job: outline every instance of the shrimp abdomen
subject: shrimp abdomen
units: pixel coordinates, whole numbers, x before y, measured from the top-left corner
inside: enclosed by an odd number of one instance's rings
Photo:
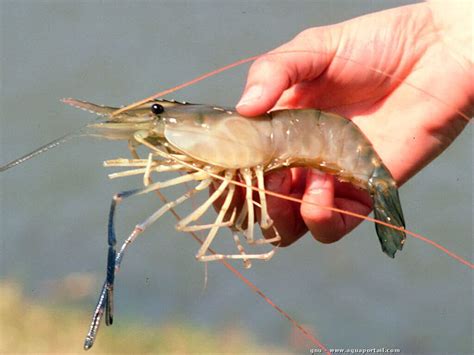
[[[339,115],[311,109],[301,110],[284,110],[272,112],[273,140],[275,156],[272,168],[280,166],[305,166],[312,167],[337,176],[339,180],[350,182],[356,186],[366,190],[370,193],[373,203],[375,219],[400,228],[405,228],[405,224],[397,187],[395,181],[370,142],[360,129],[351,121]],[[397,250],[401,250],[406,236],[404,232],[382,224],[376,223],[376,231],[384,253],[393,258]]]

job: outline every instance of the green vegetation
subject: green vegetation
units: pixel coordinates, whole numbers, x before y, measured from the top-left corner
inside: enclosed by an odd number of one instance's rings
[[[29,300],[24,297],[19,286],[13,282],[2,282],[0,286],[0,354],[19,353],[81,353],[86,354],[82,349],[85,327],[89,321],[89,314],[75,310],[51,308]],[[282,349],[271,349],[258,346],[250,340],[248,335],[240,330],[233,329],[222,330],[217,333],[177,322],[158,327],[147,327],[137,324],[121,324],[109,329],[102,328],[95,345],[88,353],[172,353],[176,354],[195,353],[234,353],[238,354],[249,353],[281,353]]]

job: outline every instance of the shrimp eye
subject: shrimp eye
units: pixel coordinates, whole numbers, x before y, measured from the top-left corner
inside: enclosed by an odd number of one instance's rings
[[[161,105],[156,103],[152,105],[151,108],[152,113],[156,115],[160,114],[164,112],[164,107]]]

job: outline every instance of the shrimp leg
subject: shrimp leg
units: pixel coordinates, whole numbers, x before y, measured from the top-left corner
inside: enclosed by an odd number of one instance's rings
[[[162,182],[157,182],[143,188],[123,192],[117,194],[113,197],[109,213],[108,232],[108,253],[106,286],[107,290],[106,300],[106,324],[109,325],[113,323],[113,289],[115,270],[116,251],[115,247],[116,243],[116,237],[114,224],[115,210],[117,205],[124,199],[129,197],[154,191],[162,188],[176,185],[193,180],[209,180],[207,174],[200,172],[179,177]]]
[[[275,233],[275,237],[267,239],[264,239],[260,242],[267,243],[273,243],[281,241],[281,238],[277,230],[273,225],[273,221],[268,213],[264,182],[264,174],[263,169],[260,165],[255,168],[255,172],[257,180],[257,184],[259,189],[258,194],[259,192],[261,215],[261,221],[260,226],[264,229],[268,229],[272,226]]]
[[[186,226],[181,228],[180,231],[185,232],[192,232],[210,229],[214,227],[214,226],[218,226],[219,228],[226,227],[230,227],[234,225],[234,222],[236,213],[236,209],[234,209],[231,216],[229,220],[224,222],[218,223],[200,225],[196,225]]]
[[[122,260],[126,249],[137,237],[141,233],[168,211],[192,197],[196,193],[208,188],[212,181],[211,179],[205,179],[199,183],[196,187],[190,190],[175,200],[164,205],[152,215],[143,222],[135,227],[132,232],[122,245],[119,252],[115,255],[115,259],[111,263],[110,250],[110,244],[107,270],[107,276],[103,286],[94,312],[89,330],[85,340],[84,347],[86,350],[92,347],[98,331],[101,319],[105,310],[106,316],[106,324],[110,326],[113,322],[113,285],[115,273],[119,271]],[[121,193],[121,198],[128,197],[139,194],[143,189],[131,191]],[[114,238],[115,237],[114,226],[113,228],[114,211],[110,210],[112,215],[109,219],[109,228],[112,232]],[[112,278],[109,273],[113,269]]]
[[[113,161],[112,160],[104,162],[104,166],[109,167],[139,167],[139,168],[122,171],[109,174],[108,177],[111,179],[119,178],[128,176],[139,175],[146,173],[148,168],[146,167],[147,163],[147,160],[139,159],[141,160],[131,160],[129,159],[125,160],[122,159]],[[189,169],[180,164],[167,162],[157,162],[155,160],[150,168],[150,172],[157,172],[155,173],[168,172],[189,171]]]
[[[270,228],[273,224],[273,221],[268,214],[266,199],[264,188],[265,190],[264,183],[264,174],[263,169],[260,165],[255,168],[255,173],[257,180],[257,184],[259,189],[258,193],[259,193],[260,202],[261,206],[261,220],[260,224],[261,228],[266,229]]]
[[[247,226],[246,237],[248,244],[268,244],[281,241],[281,238],[277,232],[274,237],[270,239],[266,239],[254,240],[254,225],[255,221],[254,210],[255,201],[253,201],[252,176],[252,170],[247,168],[239,170],[244,179],[246,186],[246,215],[240,215],[237,224],[239,228],[244,218],[247,217]],[[259,190],[260,204],[258,204],[261,210],[261,227],[264,229],[272,228],[273,222],[268,214],[266,201],[263,173],[262,168],[255,168],[255,174],[257,178],[257,183]]]
[[[180,231],[184,229],[192,222],[197,220],[209,209],[213,202],[215,202],[222,194],[225,190],[229,184],[233,176],[233,172],[226,172],[225,178],[216,191],[214,191],[212,195],[200,206],[190,214],[184,218],[176,224],[176,229]]]
[[[204,262],[226,259],[243,259],[245,267],[249,267],[248,259],[254,259],[269,260],[275,253],[275,248],[268,252],[263,254],[246,254],[238,241],[234,235],[234,240],[241,255],[233,255],[235,254],[226,255],[222,254],[206,255],[207,251],[215,237],[225,215],[226,214],[232,200],[235,190],[235,185],[231,184],[228,189],[229,191],[221,208],[214,224],[198,252],[196,256],[197,259]],[[228,170],[224,180],[219,187],[213,194],[218,197],[211,196],[204,205],[209,205],[223,193],[223,191],[229,184],[234,172]],[[247,200],[247,205],[252,204],[252,210],[253,208],[253,202]],[[248,180],[250,177],[248,174],[245,178]]]
[[[246,168],[239,171],[244,179],[246,186],[246,194],[247,216],[247,227],[246,234],[247,242],[250,244],[254,243],[254,207],[253,200],[252,179],[252,174],[250,169]]]
[[[231,202],[234,195],[235,189],[235,185],[231,184],[229,187],[228,193],[216,219],[214,225],[209,232],[201,247],[196,255],[196,258],[201,261],[204,261],[203,257],[204,257],[209,247],[216,235],[219,228],[219,224],[221,224],[225,215],[226,214]],[[233,174],[226,172],[226,180],[224,180],[219,188],[216,192],[222,187],[225,189],[229,183],[229,181],[232,177]],[[222,191],[217,195],[220,196],[223,191]]]

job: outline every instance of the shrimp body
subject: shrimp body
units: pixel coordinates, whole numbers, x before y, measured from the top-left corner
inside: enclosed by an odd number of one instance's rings
[[[404,220],[396,184],[389,171],[385,166],[370,142],[354,123],[338,115],[313,109],[285,110],[275,111],[256,118],[244,118],[230,108],[221,108],[202,105],[197,105],[196,114],[190,116],[191,123],[178,118],[173,124],[166,124],[165,137],[176,149],[196,159],[229,169],[249,168],[259,166],[264,166],[264,172],[283,167],[305,166],[315,168],[336,175],[339,180],[350,182],[358,187],[369,191],[372,197],[376,219],[405,228]],[[401,250],[406,237],[405,233],[376,223],[376,229],[384,252],[393,258],[397,250]]]
[[[187,156],[218,174],[226,173],[233,177],[246,172],[249,176],[240,176],[244,180],[253,178],[252,169],[257,167],[264,172],[285,167],[311,167],[335,175],[339,180],[351,183],[356,186],[369,192],[372,198],[375,218],[389,224],[404,228],[405,224],[396,183],[368,139],[353,122],[338,115],[314,109],[282,110],[274,111],[258,117],[250,118],[241,116],[232,108],[225,108],[207,105],[183,103],[174,101],[158,100],[140,106],[103,123],[89,125],[96,131],[110,139],[133,139],[133,135],[136,131],[145,130],[148,141],[156,145],[164,145],[173,151]],[[404,232],[376,223],[376,229],[383,251],[392,258],[397,250],[401,250],[406,237]],[[103,115],[113,111],[117,108],[99,106],[70,99],[69,103]],[[272,220],[263,218],[263,228],[269,228]]]

